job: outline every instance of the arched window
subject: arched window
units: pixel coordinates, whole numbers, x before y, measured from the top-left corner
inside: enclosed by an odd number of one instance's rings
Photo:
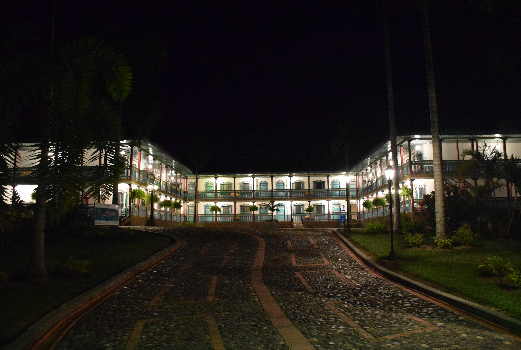
[[[205,183],[205,191],[213,191],[214,189],[214,183],[210,181],[209,181]]]

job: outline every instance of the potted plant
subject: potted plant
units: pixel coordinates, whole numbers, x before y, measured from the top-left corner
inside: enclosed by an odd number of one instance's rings
[[[374,207],[376,207],[378,211],[379,206],[380,207],[382,207],[383,209],[387,202],[383,197],[375,197],[372,202]]]
[[[314,207],[311,205],[309,205],[305,210],[309,215],[308,220],[311,220],[311,215],[314,211]]]
[[[217,215],[218,211],[219,213],[221,212],[221,208],[220,207],[216,205],[212,205],[209,210],[211,210],[209,211],[215,214],[215,220],[213,221],[217,222]]]
[[[129,198],[131,203],[129,209],[129,216],[131,216],[131,205],[134,204],[135,204],[135,200],[138,199],[142,200],[145,199],[146,195],[144,191],[142,189],[138,188],[136,189],[134,189],[129,192]]]
[[[182,207],[182,203],[176,200],[172,202],[171,203],[170,208],[175,211],[176,216],[177,214],[179,209],[180,210]]]
[[[372,211],[373,206],[373,201],[368,199],[364,201],[363,204],[362,204],[365,209],[367,209],[368,214],[371,209]]]
[[[253,204],[254,205],[250,205],[249,208],[250,212],[252,212],[253,216],[253,222],[255,222],[255,211],[259,210],[258,209],[258,206],[257,206]]]

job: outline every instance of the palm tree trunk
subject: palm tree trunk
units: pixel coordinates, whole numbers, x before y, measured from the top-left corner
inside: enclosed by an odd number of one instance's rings
[[[32,244],[31,251],[32,249],[30,264],[25,276],[27,280],[32,283],[40,283],[48,279],[48,273],[45,264],[45,251],[44,247],[46,218],[46,199],[42,196],[41,191],[37,188],[35,205],[34,210],[34,226]]]
[[[436,238],[446,239],[446,231],[443,184],[442,164],[441,155],[441,144],[439,135],[439,131],[437,107],[433,66],[432,50],[429,23],[427,4],[427,0],[422,0],[421,5],[422,21],[424,41],[428,90],[431,128],[433,155],[433,167],[434,179],[435,201],[436,223]]]
[[[392,70],[390,50],[390,45],[387,10],[387,0],[382,0],[383,8],[383,17],[384,39],[386,66],[388,96],[389,114],[390,136],[392,165],[394,171],[394,188],[392,206],[393,204],[394,226],[394,231],[397,233],[401,233],[401,221],[399,189],[400,174],[399,173],[397,155],[397,137],[394,104],[394,97],[392,81]]]

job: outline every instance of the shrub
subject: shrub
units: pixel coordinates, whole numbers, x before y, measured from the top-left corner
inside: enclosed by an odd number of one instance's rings
[[[447,239],[437,238],[435,237],[434,239],[437,246],[442,249],[451,249],[452,247],[452,240],[448,238]]]
[[[79,260],[72,258],[74,257],[69,257],[65,262],[63,265],[63,269],[65,274],[70,277],[78,277],[82,275],[87,274],[91,265],[91,262],[87,260]]]
[[[351,220],[350,223],[351,228],[362,228],[363,226],[361,220]]]
[[[468,245],[475,240],[475,235],[472,230],[470,226],[471,225],[465,224],[458,229],[453,237],[453,241],[462,245]]]
[[[515,288],[521,288],[521,273],[520,271],[516,269],[512,269],[508,275],[504,278],[503,282],[508,285]]]
[[[413,221],[411,218],[407,217],[403,217],[402,220],[402,232],[406,235],[411,235],[419,233],[424,233],[425,231],[425,225],[421,222],[417,221]]]
[[[422,233],[416,233],[412,234],[407,234],[405,235],[405,239],[409,246],[410,247],[420,247],[423,242],[424,238]]]
[[[492,276],[496,276],[502,279],[509,275],[513,269],[512,265],[509,259],[496,256],[485,258],[478,267],[480,272],[484,275]]]
[[[365,233],[370,234],[383,234],[388,232],[388,229],[386,223],[382,221],[378,221],[380,222],[375,222],[366,224],[365,229]]]

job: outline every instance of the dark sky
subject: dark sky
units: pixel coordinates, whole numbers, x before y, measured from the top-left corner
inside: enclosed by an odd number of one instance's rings
[[[151,135],[151,139],[189,166],[190,143],[194,136],[200,138],[211,156],[202,172],[219,172],[345,170],[345,152],[334,152],[330,140],[341,139],[347,141],[349,162],[353,164],[389,135],[381,2],[376,0],[330,1],[137,1],[73,1],[57,0],[56,33],[58,38],[95,34],[103,23],[115,25],[130,38],[149,31],[163,40],[168,54],[158,83],[162,94],[162,114]],[[521,116],[521,24],[519,7],[508,7],[497,13],[484,13],[464,0],[435,0],[430,8],[430,16],[440,127],[441,133],[471,132],[492,133],[500,132],[519,133]],[[429,133],[430,129],[421,17],[411,1],[391,1],[389,14],[396,114],[398,134]],[[10,24],[22,19],[33,20],[46,31],[52,17],[53,0],[16,1],[0,10]]]

